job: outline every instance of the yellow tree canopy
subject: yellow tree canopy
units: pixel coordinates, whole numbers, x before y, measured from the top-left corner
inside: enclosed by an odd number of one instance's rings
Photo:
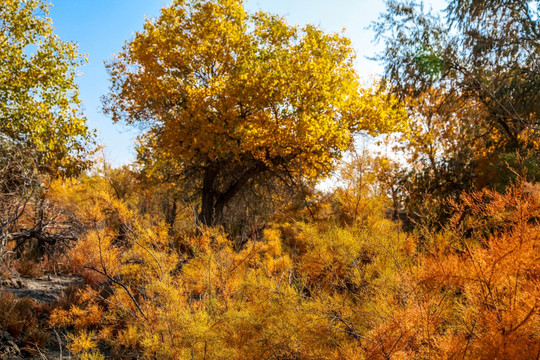
[[[350,147],[353,133],[360,130],[376,133],[392,130],[400,117],[373,91],[361,89],[353,64],[354,52],[348,39],[339,34],[327,34],[310,24],[302,28],[288,25],[283,18],[262,12],[247,14],[241,0],[178,0],[162,10],[159,19],[147,20],[144,27],[114,60],[107,64],[112,83],[110,94],[104,100],[105,110],[117,121],[122,120],[130,124],[143,123],[148,129],[142,144],[163,156],[177,160],[183,169],[200,169],[203,212],[206,195],[212,211],[219,212],[220,202],[226,203],[238,190],[257,174],[283,172],[312,179],[327,175],[342,152]]]
[[[48,5],[41,0],[1,0],[0,8],[0,145],[5,146],[17,145],[35,150],[38,157],[38,162],[48,172],[69,174],[80,170],[85,164],[83,158],[92,139],[80,110],[80,102],[75,81],[76,69],[84,60],[79,55],[75,44],[61,41],[53,32],[52,21],[46,17],[48,13]]]

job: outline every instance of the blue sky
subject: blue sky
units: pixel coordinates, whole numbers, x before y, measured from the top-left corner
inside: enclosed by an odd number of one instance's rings
[[[55,27],[55,32],[64,40],[78,43],[80,51],[87,55],[89,63],[82,68],[78,81],[85,114],[88,120],[88,125],[98,130],[98,142],[104,145],[107,160],[117,166],[134,160],[133,141],[137,134],[136,130],[128,128],[120,124],[115,124],[101,112],[100,97],[107,93],[109,82],[103,63],[115,53],[120,51],[125,41],[131,39],[134,32],[141,30],[145,17],[151,18],[159,15],[159,9],[168,4],[170,0],[51,0],[53,4],[50,14]],[[357,69],[359,74],[366,79],[381,72],[381,67],[376,63],[365,58],[374,55],[378,49],[372,41],[374,34],[367,28],[385,8],[382,0],[247,0],[247,8],[251,11],[261,10],[285,16],[290,23],[301,25],[309,23],[318,25],[327,32],[338,32],[345,28],[345,35],[349,37],[357,53]],[[432,5],[434,9],[441,9],[444,5],[444,0],[431,0],[426,2]]]

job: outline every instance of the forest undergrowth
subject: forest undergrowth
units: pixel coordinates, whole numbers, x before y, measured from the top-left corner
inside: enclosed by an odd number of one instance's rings
[[[404,233],[399,222],[389,219],[378,198],[361,198],[365,209],[352,216],[353,204],[326,197],[307,214],[306,209],[284,215],[260,228],[254,224],[241,235],[231,235],[222,227],[197,226],[189,209],[178,217],[173,230],[155,211],[148,211],[156,201],[135,187],[119,194],[115,186],[125,174],[118,172],[115,177],[87,176],[74,180],[57,181],[50,185],[49,199],[70,212],[86,229],[79,240],[55,261],[57,269],[66,274],[83,276],[84,285],[68,290],[59,302],[46,306],[47,329],[67,335],[69,352],[82,359],[119,358],[198,359],[534,359],[540,350],[538,334],[540,202],[538,187],[525,183],[513,186],[504,194],[488,190],[464,195],[448,204],[453,214],[448,224],[438,231],[420,226],[412,233]],[[35,327],[32,313],[44,307],[3,295],[1,305],[7,315],[2,320],[2,328],[30,343],[43,345],[47,335]]]

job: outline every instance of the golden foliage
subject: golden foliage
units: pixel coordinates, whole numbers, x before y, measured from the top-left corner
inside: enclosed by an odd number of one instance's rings
[[[320,359],[501,358],[529,360],[538,347],[538,233],[539,200],[534,186],[516,187],[504,194],[488,191],[466,195],[453,203],[454,217],[443,231],[420,234],[420,239],[400,231],[400,225],[384,217],[384,211],[369,211],[369,220],[344,225],[329,218],[312,223],[298,222],[268,225],[261,233],[240,244],[218,227],[190,228],[171,235],[164,222],[136,211],[133,192],[119,200],[109,182],[96,177],[57,183],[58,197],[73,204],[92,226],[70,253],[72,268],[95,273],[73,303],[54,310],[49,321],[52,325],[73,330],[72,346],[89,356],[101,356],[89,346],[94,342],[109,348],[116,357],[131,356],[166,359],[277,359],[281,358]]]
[[[353,134],[363,131],[373,134],[385,133],[397,129],[406,117],[405,111],[394,97],[376,91],[377,86],[362,88],[354,67],[355,55],[349,40],[341,34],[327,34],[311,24],[301,27],[289,25],[284,18],[261,11],[251,14],[246,11],[243,0],[178,0],[162,10],[159,19],[145,21],[144,27],[107,66],[112,83],[110,94],[105,98],[104,109],[114,120],[135,124],[143,122],[150,126],[140,138],[139,159],[151,168],[160,168],[164,164],[190,177],[189,183],[201,193],[201,209],[199,220],[208,226],[219,223],[225,205],[251,182],[263,175],[308,179],[319,179],[328,175],[343,152],[352,146]]]
[[[171,238],[164,223],[130,210],[131,198],[116,199],[109,182],[94,178],[83,178],[77,181],[68,180],[54,186],[59,198],[89,220],[90,229],[68,255],[73,271],[85,270],[97,274],[86,279],[90,286],[80,291],[75,303],[54,309],[50,319],[51,325],[74,329],[73,346],[90,343],[88,330],[94,332],[90,340],[111,346],[118,355],[134,353],[165,359],[202,358],[264,359],[290,357],[310,359],[355,359],[362,346],[360,341],[371,318],[378,313],[373,300],[385,289],[389,291],[398,285],[392,275],[396,268],[408,266],[407,253],[401,250],[409,240],[393,223],[383,218],[360,227],[341,228],[333,224],[284,223],[264,229],[260,237],[254,237],[241,246],[219,228],[206,228],[184,231]],[[125,236],[118,236],[120,229]]]

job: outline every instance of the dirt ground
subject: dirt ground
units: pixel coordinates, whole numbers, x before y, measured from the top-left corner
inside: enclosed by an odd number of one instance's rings
[[[38,302],[53,302],[59,299],[63,291],[70,285],[77,285],[82,284],[82,280],[80,277],[72,276],[62,276],[46,275],[38,279],[31,278],[15,277],[5,280],[0,280],[0,292],[10,292],[19,297],[29,297]]]

